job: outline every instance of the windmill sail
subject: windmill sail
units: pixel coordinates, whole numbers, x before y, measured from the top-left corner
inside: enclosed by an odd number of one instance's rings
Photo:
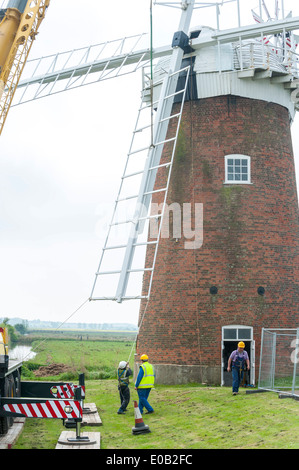
[[[121,202],[134,199],[136,203],[132,215],[120,224],[129,226],[128,237],[125,243],[120,245],[105,246],[103,250],[99,268],[96,274],[90,300],[105,300],[107,296],[101,297],[96,294],[95,290],[102,276],[116,275],[117,279],[116,292],[111,298],[121,303],[127,296],[130,278],[135,273],[144,273],[146,268],[153,273],[154,265],[149,268],[135,267],[133,263],[137,249],[145,246],[149,243],[144,240],[139,244],[139,238],[144,232],[145,222],[150,220],[149,210],[152,194],[157,191],[165,193],[161,220],[163,217],[172,165],[186,90],[189,74],[189,68],[185,69],[185,80],[183,86],[178,85],[180,76],[183,71],[181,67],[184,54],[184,47],[189,41],[187,34],[189,29],[194,4],[193,0],[182,11],[179,27],[179,34],[175,35],[173,41],[173,50],[167,75],[164,79],[157,108],[155,123],[152,130],[152,139],[147,146],[136,150],[131,148],[128,157],[126,169],[132,157],[144,150],[148,150],[143,168],[139,173],[140,181],[139,191],[135,194],[120,198],[124,183],[127,179],[127,175],[123,175],[119,195],[117,199],[113,217],[118,213],[118,207]],[[168,168],[168,178],[165,186],[160,188],[155,187],[156,174],[160,166],[160,161],[164,145],[171,142],[173,147],[170,160],[165,164]],[[116,258],[122,260],[120,268],[101,271],[105,255],[116,249],[123,249],[123,256]],[[173,105],[176,95],[181,95],[182,103],[180,111],[173,114]],[[169,121],[176,121],[175,131],[173,136],[167,135]],[[144,128],[138,125],[134,132],[133,143],[136,137]],[[119,226],[119,222],[112,221],[110,228]],[[128,297],[131,298],[141,298],[139,293]],[[157,251],[159,236],[155,243]],[[134,171],[129,177],[137,176]],[[134,287],[139,283],[135,280]],[[145,126],[148,130],[151,126]]]

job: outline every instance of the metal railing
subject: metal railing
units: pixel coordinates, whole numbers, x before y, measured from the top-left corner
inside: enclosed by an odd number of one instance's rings
[[[233,62],[235,70],[241,70],[253,68],[256,69],[268,70],[279,73],[292,74],[296,77],[298,76],[298,65],[299,55],[292,50],[286,47],[276,46],[270,43],[264,44],[269,41],[264,37],[262,41],[253,40],[251,41],[242,41],[233,44],[234,52],[234,58]]]

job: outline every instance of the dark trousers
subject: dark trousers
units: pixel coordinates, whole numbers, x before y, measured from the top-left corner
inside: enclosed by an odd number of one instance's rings
[[[238,393],[240,384],[243,378],[243,370],[238,367],[232,367],[232,375],[233,381],[232,386],[232,390],[234,393]]]
[[[121,405],[119,409],[119,411],[125,411],[130,401],[130,391],[129,386],[119,386],[119,393]]]

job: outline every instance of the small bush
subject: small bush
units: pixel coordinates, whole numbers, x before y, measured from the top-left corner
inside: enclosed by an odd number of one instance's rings
[[[86,373],[86,378],[92,380],[112,379],[116,378],[116,371],[113,367],[105,366],[100,369],[96,370],[95,369],[89,370]]]
[[[62,373],[58,376],[60,381],[77,381],[78,379],[78,372],[74,371],[69,371]]]
[[[29,361],[27,361],[23,363],[23,367],[26,367],[28,370],[33,371],[38,369],[38,368],[43,366],[45,364],[40,364]]]
[[[33,372],[29,369],[25,363],[23,363],[22,368],[22,379],[35,380],[35,377]]]

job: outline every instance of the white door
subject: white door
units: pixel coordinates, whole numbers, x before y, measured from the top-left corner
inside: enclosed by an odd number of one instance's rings
[[[249,355],[251,367],[250,366],[249,379],[250,385],[255,385],[255,342],[253,339],[253,327],[241,325],[228,325],[223,327],[222,328],[222,346],[221,351],[222,355],[221,360],[221,386],[230,386],[232,383],[232,378],[231,373],[227,372],[227,364],[229,356],[233,350],[237,350],[237,345],[239,341],[244,341],[245,345],[245,349]]]

